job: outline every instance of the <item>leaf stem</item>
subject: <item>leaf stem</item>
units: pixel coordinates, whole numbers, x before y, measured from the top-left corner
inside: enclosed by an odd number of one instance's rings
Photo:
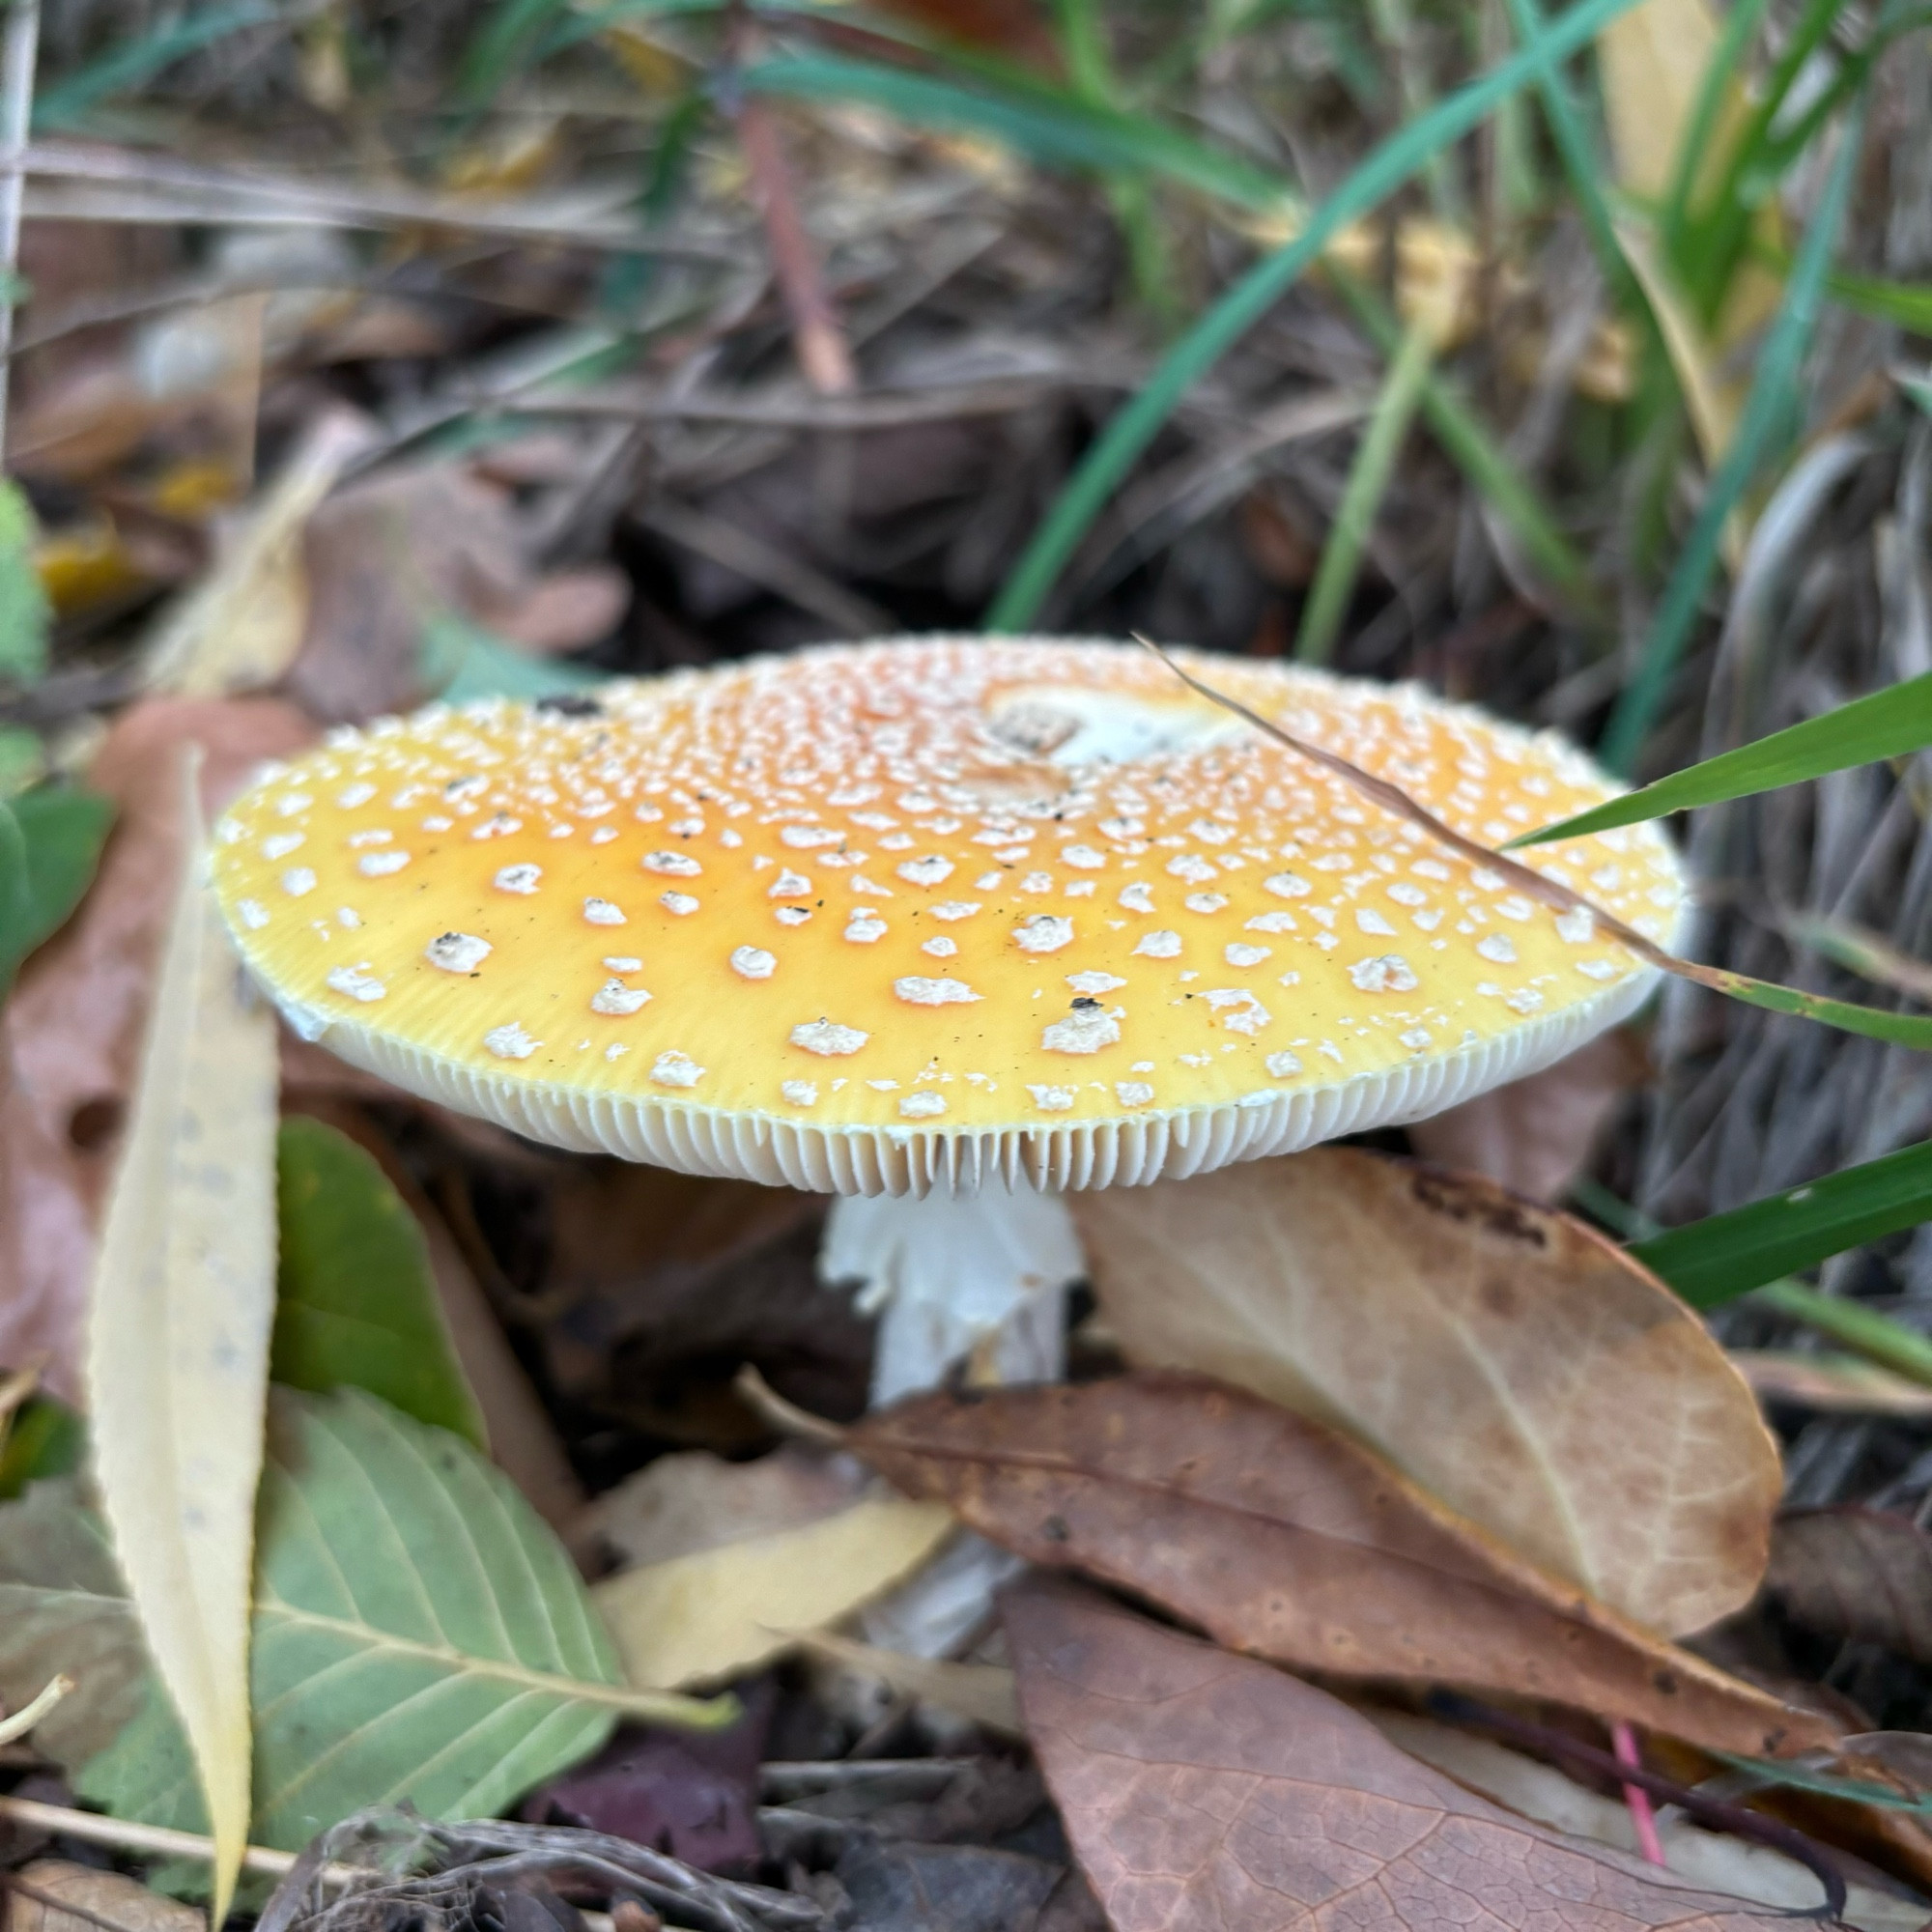
[[[1301,619],[1294,655],[1303,664],[1325,665],[1357,581],[1362,555],[1389,482],[1392,469],[1410,429],[1429,376],[1440,332],[1433,318],[1419,315],[1409,326],[1385,379],[1356,452]]]

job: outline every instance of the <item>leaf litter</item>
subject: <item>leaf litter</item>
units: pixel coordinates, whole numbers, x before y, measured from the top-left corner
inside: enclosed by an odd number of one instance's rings
[[[1480,1179],[1395,1162],[1358,1149],[1328,1148],[1185,1180],[1075,1198],[1097,1293],[1111,1327],[1131,1360],[1208,1372],[1353,1433],[1425,1488],[1544,1567],[1647,1625],[1674,1634],[1700,1629],[1749,1601],[1761,1574],[1779,1485],[1778,1457],[1747,1385],[1700,1322],[1662,1285],[1580,1221],[1529,1204]]]
[[[1357,1918],[1363,1924],[1420,1929],[1465,1920],[1473,1903],[1496,1923],[1532,1922],[1542,1915],[1589,1932],[1649,1927],[1679,1932],[1764,1932],[1783,1920],[1714,1892],[1692,1890],[1633,1858],[1548,1832],[1482,1799],[1389,1744],[1368,1719],[1315,1687],[1162,1627],[1066,1582],[1038,1582],[1009,1594],[1004,1611],[1030,1729],[1077,1854],[1115,1932],[1179,1932],[1208,1899],[1223,1926],[1282,1932]]]
[[[279,690],[198,713],[213,809],[233,775],[343,719],[785,647],[854,625],[976,624],[1074,456],[1159,347],[1150,290],[1192,313],[1252,238],[1204,195],[1030,175],[982,137],[942,135],[871,109],[778,104],[831,327],[848,336],[861,393],[828,411],[788,375],[786,321],[722,121],[685,149],[695,77],[716,78],[702,16],[610,24],[545,62],[536,136],[411,144],[360,99],[440,99],[469,24],[415,9],[372,51],[358,16],[242,32],[144,70],[142,147],[114,108],[85,126],[93,180],[37,178],[13,455],[43,528],[15,541],[53,604],[0,641],[10,772],[54,771],[112,795],[118,824],[94,891],[26,962],[0,1072],[0,1362],[43,1364],[50,1385],[79,1395],[76,1338],[108,1176],[126,1136],[169,883],[182,862],[164,746],[187,714],[141,696],[144,669],[202,691]],[[796,1452],[731,1392],[746,1360],[826,1415],[859,1413],[870,1332],[811,1275],[822,1204],[781,1192],[568,1160],[406,1099],[284,1039],[290,1103],[341,1128],[383,1168],[321,1163],[283,1308],[321,1327],[355,1313],[351,1272],[386,1285],[369,1350],[298,1349],[276,1373],[317,1384],[375,1385],[330,1403],[384,1399],[469,1432],[479,1410],[495,1456],[602,1588],[646,1567],[787,1547],[827,1617],[861,1580],[823,1525],[857,1514],[857,1492],[827,1484],[819,1513],[787,1521]],[[1813,1515],[1772,1529],[1772,1588],[1697,1644],[1746,1675],[1728,1676],[1664,1637],[1744,1604],[1755,1584],[1776,1474],[1711,1350],[1662,1375],[1588,1330],[1579,1415],[1546,1491],[1607,1538],[1572,1537],[1519,1493],[1498,1498],[1391,1409],[1437,1417],[1427,1374],[1378,1408],[1372,1385],[1409,1312],[1346,1325],[1391,1270],[1343,1245],[1310,1351],[1371,1357],[1334,1410],[1280,1416],[1323,1443],[1324,1476],[1509,1597],[1500,1628],[1579,1628],[1606,1678],[1669,1659],[1720,1711],[1831,1704],[1834,1724],[1925,1722],[1908,1617],[1877,1629],[1865,1566],[1922,1500],[1911,1390],[1793,1353],[1788,1326],[1747,1303],[1722,1319],[1789,1449],[1802,1502],[1876,1498],[1884,1527],[1807,1587],[1801,1544]],[[610,1852],[557,1827],[448,1837],[393,1821],[367,1831],[420,1861],[391,1898],[379,1886],[335,1924],[390,1912],[477,1932],[575,1932],[578,1903],[618,1904],[619,1918],[1098,1932],[1050,1807],[993,1787],[1034,1776],[1014,1718],[1009,1639],[981,1632],[966,1651],[913,1660],[867,1645],[852,1622],[786,1634],[741,1678],[742,1729],[630,1725],[540,1791],[604,1776],[666,1801],[587,1890],[567,1859]],[[1410,308],[1418,260],[1472,291],[1439,372],[1557,506],[1603,591],[1646,608],[1646,551],[1689,486],[1665,436],[1602,455],[1598,412],[1671,386],[1571,239],[1543,234],[1551,200],[1525,118],[1429,179],[1431,213],[1351,237],[1353,271]],[[1680,1221],[1925,1132],[1921,1087],[1871,1042],[1792,1045],[1799,1029],[1677,996],[1630,1067],[1580,1064],[1420,1126],[1408,1146],[1554,1204],[1592,1177],[1660,1218]],[[1327,290],[1298,291],[1172,418],[1157,472],[1056,594],[1068,626],[1188,638],[1261,655],[1281,651],[1313,573],[1381,352]],[[1286,179],[1312,140],[1319,172],[1382,128],[1389,81],[1412,107],[1466,67],[1434,21],[1219,17],[1176,49],[1109,9],[1100,45],[1025,5],[909,4],[888,59],[949,73],[952,38],[1005,50],[1049,92],[1065,79],[1140,106]],[[1653,750],[1658,769],[1926,666],[1913,534],[1923,524],[1925,452],[1893,420],[1896,401],[1845,401],[1896,342],[1836,339],[1809,402],[1849,480],[1779,549],[1801,593],[1753,603],[1722,639],[1709,704],[1685,704]],[[1389,479],[1339,655],[1346,669],[1425,677],[1587,740],[1616,668],[1592,624],[1550,620],[1428,405]],[[81,1685],[33,1733],[46,1778],[152,1747],[187,1791],[84,1484],[35,1482],[0,1513],[0,1691],[19,1711],[55,1668],[78,1662]],[[1709,915],[1709,956],[1765,979],[1805,918],[1875,932],[1901,961],[1923,952],[1923,859],[1910,773],[1844,775],[1815,816],[1791,800],[1710,815],[1705,875],[1746,882]],[[1718,22],[1702,6],[1645,0],[1599,42],[1606,133],[1626,185],[1664,192]],[[1768,260],[1736,278],[1740,299],[1666,334],[1694,432],[1736,407],[1739,357],[1776,278]],[[781,1893],[709,1889],[676,1867],[695,1836],[651,1855],[637,1839],[724,1791]],[[1908,284],[1932,258],[1913,240],[1911,112],[1868,171],[1864,258]],[[1076,1338],[1077,1374],[1146,1357],[1146,1313],[1107,1283],[1151,1265],[1136,1236],[1095,1263],[1104,1304]],[[1626,1818],[1588,1777],[1505,1752],[1517,1809],[1601,1837]],[[1561,1283],[1510,1273],[1548,1312],[1508,1391],[1555,1444]],[[1209,1367],[1239,1381],[1304,1377],[1270,1296]],[[881,20],[763,24],[794,63],[878,53]],[[1555,1217],[1519,1210],[1637,1333],[1647,1305]],[[1160,1552],[1108,1524],[1036,1560],[1135,1579]],[[1902,1243],[1867,1251],[1844,1288],[1915,1297],[1927,1259]],[[1502,1748],[1378,1707],[1417,1757]],[[697,1453],[681,1528],[637,1501]],[[56,9],[46,11],[58,102],[84,58]],[[1656,1574],[1628,1533],[1645,1497],[1673,1539]],[[663,256],[603,251],[636,218],[665,224]],[[1213,1579],[1178,1585],[1170,1612],[1212,1629]],[[1864,1842],[1815,1794],[1790,1800],[1835,1843]],[[222,161],[197,185],[184,157],[217,125]],[[505,122],[521,128],[530,79],[499,69]],[[1317,1692],[1242,1657],[1261,1697]],[[1643,1749],[1687,1775],[1662,1709]],[[1165,1842],[1169,1815],[1135,1818],[1130,1852]],[[342,218],[389,225],[377,244],[344,241]],[[645,210],[639,144],[663,142]],[[992,66],[962,71],[967,92],[1001,89]],[[723,1785],[697,1767],[736,1738]],[[116,758],[153,757],[146,795]],[[30,1480],[37,1431],[8,1443]]]
[[[1771,1754],[1828,1740],[1834,1727],[1724,1674],[1529,1564],[1335,1430],[1207,1378],[1155,1375],[1063,1388],[915,1397],[859,1424],[846,1436],[856,1450],[908,1492],[947,1502],[968,1524],[1041,1565],[1080,1569],[1159,1605],[1231,1646],[1304,1671],[1478,1687],[1625,1719],[1711,1747]]]

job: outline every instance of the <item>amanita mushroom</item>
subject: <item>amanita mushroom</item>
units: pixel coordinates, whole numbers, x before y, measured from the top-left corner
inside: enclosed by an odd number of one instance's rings
[[[298,1031],[401,1087],[555,1145],[839,1195],[828,1241],[836,1271],[876,1274],[887,1284],[879,1393],[932,1379],[979,1338],[1022,1335],[1006,1374],[1058,1372],[1060,1289],[1080,1264],[1058,1191],[1146,1183],[1425,1116],[1553,1061],[1636,1008],[1654,975],[1577,915],[1556,916],[1188,690],[1148,654],[1123,644],[939,638],[825,649],[604,687],[596,699],[438,707],[351,732],[260,781],[219,825],[213,873],[243,957]],[[1269,665],[1188,656],[1192,668],[1290,729],[1399,784],[1457,829],[1489,844],[1599,802],[1611,787],[1578,753],[1429,696]],[[1548,847],[1531,860],[1662,943],[1676,928],[1686,884],[1664,838],[1646,827]]]

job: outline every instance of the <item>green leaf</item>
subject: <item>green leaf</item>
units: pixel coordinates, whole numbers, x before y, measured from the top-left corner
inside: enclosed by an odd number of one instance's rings
[[[43,1393],[35,1393],[14,1412],[0,1447],[0,1501],[21,1496],[31,1484],[74,1474],[85,1460],[87,1441],[85,1423],[78,1413],[58,1400]]]
[[[1666,693],[1691,631],[1719,554],[1725,526],[1772,446],[1776,430],[1787,419],[1822,298],[1824,280],[1848,203],[1862,141],[1862,108],[1848,117],[1833,165],[1776,312],[1758,354],[1751,387],[1734,437],[1709,482],[1702,504],[1665,587],[1634,677],[1621,694],[1598,753],[1609,770],[1626,773],[1634,761]]]
[[[442,614],[427,623],[422,641],[422,656],[428,680],[445,702],[460,703],[498,696],[532,701],[592,691],[607,679],[604,674],[521,650],[460,617]]]
[[[50,608],[35,565],[33,551],[38,531],[32,509],[17,485],[0,478],[0,678],[28,683],[41,677],[46,669]]]
[[[63,924],[74,910],[92,879],[113,816],[113,805],[100,795],[63,785],[48,785],[0,802],[0,995],[4,993],[22,960]]]
[[[1512,838],[1503,850],[1579,837],[1804,781],[1838,770],[1904,756],[1932,744],[1932,672],[1899,683],[1672,775],[1590,810]]]
[[[279,1254],[270,1376],[279,1384],[319,1394],[343,1385],[365,1389],[416,1420],[443,1428],[487,1450],[483,1416],[456,1357],[435,1288],[426,1242],[414,1218],[373,1158],[343,1134],[312,1119],[284,1120],[279,1131],[277,1185]]]
[[[239,4],[208,8],[185,17],[165,16],[162,24],[130,40],[117,41],[107,53],[38,93],[31,123],[36,131],[71,128],[84,121],[89,110],[109,96],[138,89],[173,63],[239,32],[278,18],[277,9],[267,0],[239,0]]]
[[[922,128],[941,128],[993,138],[1047,165],[1097,172],[1156,173],[1248,208],[1277,212],[1296,199],[1278,177],[1192,140],[1148,116],[1118,110],[1047,85],[1012,79],[970,85],[879,63],[813,53],[768,59],[745,70],[741,81],[748,91],[800,99],[859,100],[883,109]]]
[[[1925,1142],[1738,1208],[1633,1243],[1632,1252],[1695,1307],[1706,1310],[1842,1252],[1932,1219],[1932,1142]]]
[[[1635,0],[1582,0],[1518,53],[1460,90],[1384,141],[1314,212],[1297,237],[1258,263],[1181,337],[1137,395],[1117,412],[1063,488],[1001,591],[985,622],[989,631],[1024,630],[1113,492],[1192,385],[1257,324],[1350,222],[1368,213],[1420,171],[1432,157],[1476,127],[1499,104],[1584,45]]]
[[[76,1687],[36,1729],[38,1745],[55,1761],[73,1767],[105,1748],[141,1710],[153,1671],[104,1528],[99,1520],[81,1506],[77,1483],[66,1479],[33,1484],[22,1498],[0,1505],[0,1697],[9,1709],[18,1709],[61,1670],[71,1675]]]
[[[408,1418],[357,1389],[324,1397],[276,1392],[259,1504],[250,1686],[255,1723],[253,1841],[292,1850],[359,1807],[407,1801],[429,1818],[486,1817],[600,1746],[620,1715],[696,1724],[729,1721],[736,1706],[622,1689],[612,1646],[565,1550],[505,1477],[459,1438]],[[131,1725],[79,1773],[76,1791],[120,1817],[202,1831],[202,1802],[177,1719],[157,1696]]]
[[[1354,590],[1361,557],[1430,374],[1435,352],[1435,329],[1420,319],[1409,327],[1383,381],[1378,399],[1359,443],[1301,617],[1294,653],[1299,662],[1325,666]]]

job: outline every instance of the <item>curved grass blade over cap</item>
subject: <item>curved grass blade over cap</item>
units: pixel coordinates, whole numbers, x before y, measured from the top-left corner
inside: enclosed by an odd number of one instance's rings
[[[1062,492],[997,599],[985,624],[990,631],[1014,631],[1029,623],[1117,485],[1192,385],[1270,309],[1343,228],[1395,192],[1445,148],[1480,124],[1494,107],[1577,50],[1636,0],[1586,0],[1552,23],[1537,40],[1385,141],[1315,210],[1299,235],[1255,266],[1180,339],[1141,392],[1117,413]]]
[[[1416,1118],[1556,1058],[1641,1003],[1653,975],[1584,921],[1519,890],[1477,838],[1605,799],[1608,783],[1575,751],[1427,696],[1281,666],[1226,666],[1249,707],[1346,768],[1401,775],[1464,832],[1459,851],[1363,806],[1354,789],[1240,728],[1135,647],[1098,642],[941,638],[832,648],[602,688],[595,698],[442,707],[336,737],[239,800],[221,828],[216,873],[239,946],[297,1027],[397,1083],[560,1145],[840,1194],[974,1191],[995,1179],[1059,1189],[1122,1185],[1310,1145],[1369,1122]],[[1569,855],[1618,875],[1601,890],[1645,945],[1669,939],[1686,887],[1662,836],[1637,828]]]
[[[1932,672],[1897,684],[1681,771],[1584,813],[1520,835],[1506,843],[1506,850],[1578,837],[1763,792],[1861,765],[1906,756],[1932,744]]]
[[[1303,756],[1344,778],[1353,788],[1393,815],[1414,824],[1454,853],[1517,886],[1524,895],[1576,920],[1577,931],[1597,929],[1650,966],[1768,1010],[1813,1019],[1852,1034],[1932,1052],[1932,1019],[1842,1002],[1681,958],[1568,884],[1564,867],[1553,865],[1542,872],[1474,839],[1439,818],[1391,781],[1362,769],[1322,747],[1303,741],[1184,668],[1172,654],[1143,637],[1138,640],[1189,687]]]
[[[1743,1207],[1634,1243],[1631,1251],[1695,1307],[1708,1309],[1837,1254],[1932,1219],[1932,1142],[1924,1142]]]

